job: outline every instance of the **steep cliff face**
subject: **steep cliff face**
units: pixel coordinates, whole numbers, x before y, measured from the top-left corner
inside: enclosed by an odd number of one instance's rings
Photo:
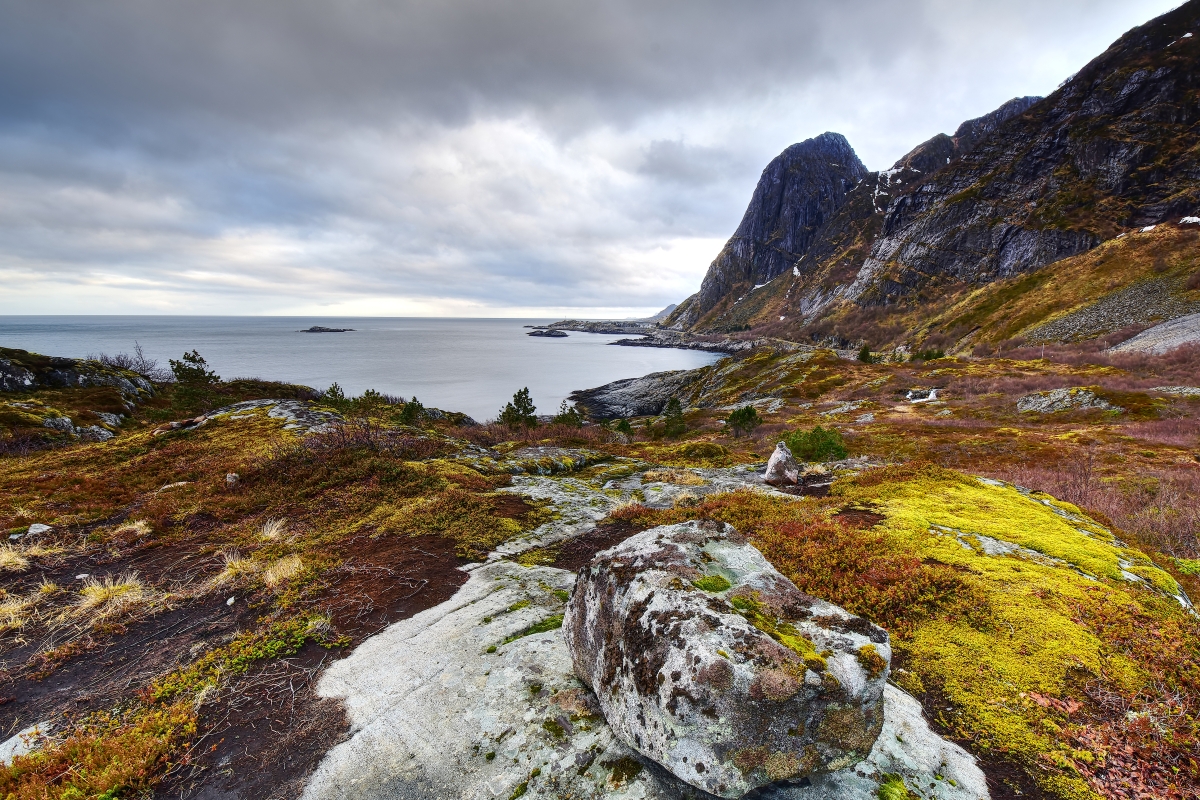
[[[773,249],[770,268],[751,276],[739,254],[748,246],[736,235],[710,268],[701,289],[672,319],[677,326],[716,332],[769,325],[771,334],[799,339],[843,333],[841,326],[861,332],[863,320],[921,304],[1033,271],[1087,251],[1122,232],[1197,213],[1200,208],[1200,0],[1195,0],[1126,34],[1048,98],[1020,97],[983,117],[963,123],[953,135],[936,135],[900,159],[890,170],[866,174],[839,199],[837,209],[806,235],[802,247]],[[901,342],[912,330],[887,333]]]
[[[911,293],[920,284],[934,278],[980,282],[1027,272],[1088,249],[1127,228],[1147,225],[1191,213],[1200,201],[1197,137],[1200,41],[1189,33],[1200,26],[1200,4],[1194,2],[1130,32],[1045,101],[986,132],[975,148],[890,204],[880,237],[844,297],[860,304],[886,303]]]
[[[765,283],[790,268],[806,251],[819,231],[844,204],[846,195],[869,173],[844,137],[835,133],[826,133],[788,148],[771,162],[764,170],[740,225],[711,266],[698,293],[677,309],[668,324],[692,326],[734,291]]]

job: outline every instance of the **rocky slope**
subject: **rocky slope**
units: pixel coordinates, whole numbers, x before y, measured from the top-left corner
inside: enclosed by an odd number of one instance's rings
[[[700,292],[681,305],[666,323],[682,329],[719,332],[764,326],[790,338],[913,338],[915,325],[881,333],[878,318],[1038,269],[1089,250],[1122,232],[1193,214],[1200,204],[1197,134],[1200,45],[1200,2],[1193,1],[1128,33],[1046,99],[1018,98],[984,117],[964,123],[952,136],[939,135],[919,146],[886,171],[867,174],[837,202],[837,209],[790,246],[773,249],[768,269],[750,270],[764,259],[734,257],[748,249],[747,220],[762,218],[761,182],[741,227],[708,271]]]

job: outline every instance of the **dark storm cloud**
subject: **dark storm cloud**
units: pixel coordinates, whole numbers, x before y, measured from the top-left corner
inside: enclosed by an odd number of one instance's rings
[[[828,129],[845,132],[870,166],[881,168],[914,144],[1017,95],[1047,91],[1126,28],[1165,10],[1168,3],[1107,0],[953,2],[949,0],[569,2],[538,0],[419,2],[278,0],[0,0],[0,280],[14,289],[0,304],[0,312],[145,310],[263,312],[313,308],[380,313],[469,313],[521,308],[661,306],[688,293],[739,217],[762,165],[786,145]]]
[[[211,0],[202,3],[153,0],[62,1],[34,0],[0,3],[0,59],[7,67],[0,76],[0,98],[10,119],[70,118],[81,113],[118,120],[126,114],[209,114],[265,123],[308,118],[311,114],[418,115],[454,123],[473,113],[504,113],[532,108],[548,112],[591,112],[601,118],[733,92],[756,91],[836,67],[849,58],[889,59],[888,39],[899,30],[916,45],[928,35],[922,6],[885,0],[732,3],[697,0],[646,2],[565,3],[554,0],[464,0],[460,2],[416,2],[277,0]]]

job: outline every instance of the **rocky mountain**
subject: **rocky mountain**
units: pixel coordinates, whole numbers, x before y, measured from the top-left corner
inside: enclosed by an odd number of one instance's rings
[[[953,136],[939,135],[916,147],[887,171],[860,174],[844,194],[831,194],[806,228],[764,199],[782,171],[795,198],[807,187],[829,183],[831,166],[787,159],[790,153],[813,150],[817,141],[845,143],[832,133],[790,148],[765,171],[741,226],[709,269],[699,293],[685,301],[665,324],[681,329],[721,333],[766,325],[773,335],[802,340],[825,337],[909,340],[918,332],[910,325],[881,325],[882,318],[972,291],[983,285],[1031,272],[1085,252],[1122,233],[1194,213],[1200,205],[1197,92],[1200,87],[1200,0],[1193,1],[1129,32],[1047,98],[1016,98],[988,115],[963,123]],[[762,232],[802,231],[788,241]],[[858,163],[847,143],[839,163]],[[796,173],[811,164],[812,177]],[[795,164],[791,171],[781,170],[781,162]]]
[[[765,168],[740,225],[711,266],[698,293],[684,302],[669,318],[670,323],[693,324],[728,295],[746,285],[763,284],[787,270],[807,251],[817,234],[844,204],[847,194],[869,173],[843,136],[835,133],[826,133],[787,148]]]

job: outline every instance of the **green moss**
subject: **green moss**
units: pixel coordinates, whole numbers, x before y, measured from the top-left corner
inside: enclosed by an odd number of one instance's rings
[[[631,757],[622,757],[624,758],[601,762],[602,766],[611,770],[611,782],[619,787],[628,781],[637,777],[643,769],[642,763]]]
[[[1071,699],[1083,681],[1100,681],[1117,694],[1133,697],[1149,678],[1147,654],[1108,644],[1117,636],[1113,614],[1121,609],[1169,624],[1187,624],[1177,604],[1162,595],[1175,589],[1174,581],[1140,552],[1124,547],[1110,532],[1072,506],[1042,496],[1028,497],[1009,486],[995,486],[932,466],[913,465],[867,473],[836,486],[833,494],[853,501],[878,503],[886,518],[879,528],[921,558],[949,565],[967,574],[986,599],[984,615],[973,621],[960,617],[932,617],[917,624],[908,636],[892,639],[917,687],[934,687],[953,709],[940,720],[953,734],[1023,765],[1052,798],[1094,797],[1084,780],[1061,773],[1073,764],[1070,755],[1063,756],[1063,765],[1047,770],[1046,754],[1071,752],[1051,701],[1033,702],[1029,697]],[[987,555],[972,533],[1020,546],[1050,558],[1028,558],[1010,554]],[[1152,589],[1123,579],[1121,561],[1152,584]],[[1122,621],[1120,637],[1136,635],[1136,626]]]
[[[899,775],[893,774],[888,774],[884,776],[877,793],[878,800],[917,800],[916,796],[909,791],[903,780]]]
[[[533,625],[520,632],[506,638],[502,644],[507,644],[523,637],[561,628],[563,620],[563,614],[552,616]]]
[[[877,651],[873,644],[866,644],[859,648],[856,655],[859,662],[867,672],[871,678],[875,678],[882,674],[887,668],[887,662]]]
[[[522,600],[521,600],[514,603],[507,608],[507,612],[511,613],[528,607],[530,606],[532,601],[527,598]]]
[[[693,585],[704,591],[712,593],[718,593],[729,589],[732,585],[726,578],[720,575],[710,575],[695,581],[693,581]]]
[[[1175,558],[1173,560],[1180,573],[1193,576],[1200,576],[1200,560],[1195,559]]]

